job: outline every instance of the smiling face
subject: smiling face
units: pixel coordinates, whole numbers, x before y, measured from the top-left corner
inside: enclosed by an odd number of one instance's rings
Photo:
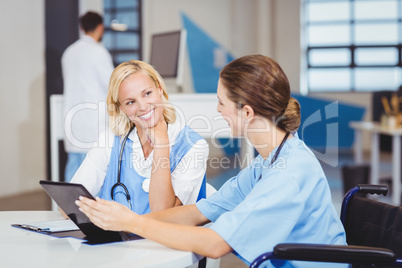
[[[141,71],[140,71],[129,76],[120,84],[118,95],[118,100],[120,104],[120,108],[137,127],[146,128],[150,128],[155,126],[159,120],[164,120],[163,114],[162,89],[158,88],[149,76],[149,75]]]
[[[236,103],[230,100],[227,95],[228,91],[222,84],[221,80],[218,81],[217,95],[219,100],[217,110],[228,123],[231,129],[231,135],[235,137],[240,137],[244,136],[244,121],[241,115],[241,110],[237,109]]]

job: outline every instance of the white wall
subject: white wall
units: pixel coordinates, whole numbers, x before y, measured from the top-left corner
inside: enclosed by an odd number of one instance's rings
[[[292,91],[299,92],[300,88],[300,64],[301,66],[300,57],[301,53],[300,40],[300,1],[290,0],[273,0],[272,5],[273,29],[272,43],[273,41],[273,53],[272,57],[279,63],[288,77]]]
[[[45,65],[44,0],[1,0],[0,5],[0,34],[1,38],[0,45],[1,60],[0,67],[0,120],[2,127],[0,139],[0,197],[39,188],[38,180],[45,179],[45,164],[46,160],[45,155],[46,148],[45,142]]]
[[[80,0],[79,3],[79,16],[84,15],[86,12],[91,11],[98,12],[99,14],[103,14],[103,0]]]

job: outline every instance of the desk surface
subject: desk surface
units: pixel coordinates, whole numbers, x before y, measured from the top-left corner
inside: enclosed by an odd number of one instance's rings
[[[402,136],[402,128],[389,128],[381,126],[381,124],[377,122],[359,121],[361,122],[354,121],[349,123],[350,127],[354,129],[363,130],[376,133],[389,135],[392,136],[397,135]]]
[[[182,251],[171,249],[152,241],[145,239],[133,241],[92,246],[81,243],[83,241],[73,238],[57,238],[17,228],[11,226],[11,224],[28,222],[61,219],[59,212],[49,211],[15,211],[11,212],[5,211],[0,213],[0,258],[2,267],[39,267],[43,268],[48,267],[125,267],[186,267],[198,261],[199,256],[190,252]]]

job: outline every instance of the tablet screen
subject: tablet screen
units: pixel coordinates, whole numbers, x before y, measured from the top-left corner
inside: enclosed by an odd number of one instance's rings
[[[45,181],[41,180],[40,184],[47,193],[68,216],[80,229],[87,237],[85,239],[92,241],[101,241],[106,240],[106,242],[125,240],[121,232],[106,231],[94,225],[86,215],[82,212],[79,209],[75,202],[81,195],[93,199],[94,198],[83,185],[63,182]]]

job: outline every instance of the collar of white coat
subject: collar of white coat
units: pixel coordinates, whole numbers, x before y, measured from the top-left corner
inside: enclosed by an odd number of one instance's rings
[[[80,39],[86,42],[97,44],[99,43],[95,40],[95,39],[88,35],[84,35],[86,34],[82,35]]]

